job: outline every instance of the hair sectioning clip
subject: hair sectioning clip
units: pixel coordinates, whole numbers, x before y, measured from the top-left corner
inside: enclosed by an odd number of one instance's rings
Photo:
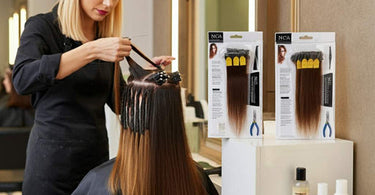
[[[161,85],[165,83],[169,77],[169,75],[164,71],[159,71],[155,73],[145,80],[150,81],[151,81],[159,85]]]
[[[159,71],[155,73],[145,80],[150,81],[151,81],[159,85],[163,85],[164,83],[168,81],[168,83],[177,84],[181,81],[181,77],[179,72],[177,71],[170,74],[171,75],[167,74],[165,71]]]
[[[181,80],[181,76],[179,72],[177,71],[172,73],[171,73],[168,80],[169,83],[178,84]]]

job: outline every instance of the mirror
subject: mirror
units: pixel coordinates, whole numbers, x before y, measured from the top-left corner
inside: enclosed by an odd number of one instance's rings
[[[255,14],[256,0],[237,0],[233,1],[221,0],[207,0],[205,1],[179,1],[180,6],[179,45],[179,69],[184,77],[183,85],[186,89],[186,95],[190,94],[194,94],[194,101],[203,101],[207,103],[208,72],[208,68],[207,64],[208,60],[208,48],[207,31],[246,31],[255,29]],[[221,139],[213,138],[207,138],[207,120],[208,116],[205,116],[203,121],[193,123],[193,125],[186,125],[189,142],[192,151],[195,151],[201,155],[217,163],[221,164]],[[207,111],[207,104],[202,103],[202,107],[206,106]]]

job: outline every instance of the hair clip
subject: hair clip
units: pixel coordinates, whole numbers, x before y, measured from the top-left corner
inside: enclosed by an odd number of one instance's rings
[[[168,81],[169,83],[178,84],[181,80],[181,76],[179,72],[177,71],[172,73],[171,74],[169,77]]]
[[[147,80],[152,81],[159,85],[161,85],[165,83],[169,77],[169,75],[164,71],[160,71],[158,72],[157,72],[150,76]]]

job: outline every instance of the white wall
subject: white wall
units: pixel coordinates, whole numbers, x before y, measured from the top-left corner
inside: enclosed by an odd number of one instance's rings
[[[59,0],[27,0],[28,10],[28,15],[29,17],[41,13],[49,12],[53,7],[53,5]]]

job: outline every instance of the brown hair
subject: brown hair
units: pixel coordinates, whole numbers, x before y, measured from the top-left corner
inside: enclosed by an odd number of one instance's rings
[[[285,59],[285,54],[284,56],[282,55],[281,54],[281,49],[285,49],[284,50],[286,54],[287,50],[285,46],[283,45],[278,45],[278,63],[281,64]]]
[[[321,73],[322,59],[322,52],[300,52],[292,55],[291,60],[295,63],[296,67],[296,91],[295,95],[296,103],[296,115],[298,131],[300,134],[307,136],[315,135],[318,129],[318,124],[320,120],[321,103],[322,95],[322,77]]]
[[[3,79],[8,79],[11,85],[11,90],[9,94],[9,99],[7,103],[7,106],[10,107],[19,107],[23,109],[28,109],[32,108],[31,103],[30,95],[19,95],[16,91],[12,83],[12,73],[10,69],[7,69],[5,73],[5,78]]]
[[[228,53],[226,54],[227,74],[227,109],[229,121],[232,131],[238,135],[240,134],[243,126],[246,120],[246,116],[248,99],[248,75],[247,71],[249,58],[248,50],[243,50],[233,49],[227,48]]]
[[[176,195],[206,194],[200,175],[192,160],[186,137],[179,84],[168,81],[159,85],[151,80],[156,75],[151,72],[141,78],[131,70],[132,74],[128,80],[128,84],[123,91],[121,103],[121,118],[122,130],[120,134],[120,140],[118,154],[108,182],[109,191],[113,194],[132,194],[147,195],[151,194]]]

